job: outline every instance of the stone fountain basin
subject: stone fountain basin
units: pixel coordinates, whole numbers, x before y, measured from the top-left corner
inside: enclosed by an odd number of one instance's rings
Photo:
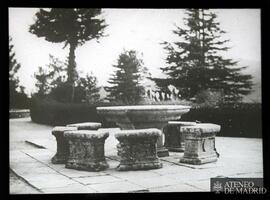
[[[123,129],[134,129],[153,128],[157,128],[162,129],[166,125],[168,121],[175,120],[179,120],[182,114],[189,112],[191,106],[177,105],[140,105],[136,106],[115,106],[101,107],[97,107],[97,113],[108,121],[110,122],[114,122],[118,125]]]

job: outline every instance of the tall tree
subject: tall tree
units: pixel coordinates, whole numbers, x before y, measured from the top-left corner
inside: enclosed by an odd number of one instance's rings
[[[153,78],[153,79],[160,88],[163,89],[169,85],[173,85],[179,90],[182,97],[188,99],[195,97],[199,93],[208,89],[223,92],[225,101],[237,101],[242,99],[243,95],[250,94],[252,86],[251,75],[240,73],[247,67],[238,67],[238,62],[234,61],[231,59],[224,58],[224,54],[229,48],[226,44],[230,41],[222,38],[223,34],[227,32],[220,29],[220,23],[216,21],[218,15],[206,9],[187,9],[185,14],[188,16],[183,19],[186,27],[182,28],[177,26],[173,33],[179,37],[179,41],[172,43],[166,42],[162,43],[165,49],[168,53],[166,60],[167,66],[160,69],[169,77],[166,79]]]
[[[16,75],[21,66],[17,61],[15,57],[14,46],[12,43],[12,39],[10,36],[9,41],[9,82],[10,92],[15,92],[16,90],[19,86],[19,80],[17,76]]]
[[[68,73],[67,83],[71,86],[71,103],[74,99],[74,84],[77,78],[76,66],[75,57],[75,50],[79,45],[83,45],[87,41],[94,39],[98,39],[103,36],[104,29],[107,26],[104,19],[100,18],[101,9],[80,9],[76,8],[70,9],[65,9],[54,8],[50,9],[40,9],[36,14],[36,19],[34,24],[30,26],[29,31],[39,37],[44,37],[47,41],[55,43],[64,43],[64,48],[69,45]]]
[[[9,92],[10,104],[10,108],[27,108],[28,106],[28,98],[24,91],[25,88],[23,86],[19,85],[19,79],[17,75],[18,70],[21,68],[20,62],[19,64],[17,61],[15,55],[14,46],[12,43],[12,39],[13,38],[9,37]]]
[[[137,53],[133,50],[128,51],[124,50],[124,52],[120,54],[116,65],[113,65],[116,69],[115,73],[111,77],[108,82],[112,85],[109,87],[105,87],[105,90],[110,93],[107,98],[111,101],[119,101],[125,104],[137,104],[141,100],[144,93],[144,88],[141,83],[143,76],[147,69],[143,67],[143,63],[141,59],[137,58]]]

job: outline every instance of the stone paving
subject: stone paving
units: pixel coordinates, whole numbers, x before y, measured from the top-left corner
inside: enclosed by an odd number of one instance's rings
[[[217,177],[263,177],[262,146],[262,139],[241,138],[219,137],[216,138],[216,147],[221,156],[216,163],[212,163],[201,165],[194,165],[179,163],[179,159],[183,156],[183,153],[175,152],[170,152],[170,157],[162,157],[163,168],[143,171],[117,171],[116,168],[119,164],[119,159],[116,148],[117,141],[113,134],[119,129],[109,129],[110,135],[105,143],[105,153],[106,159],[110,167],[104,171],[96,172],[79,171],[65,168],[64,164],[52,164],[50,160],[56,151],[56,142],[54,136],[50,133],[53,127],[39,124],[33,123],[30,118],[22,118],[20,119],[10,119],[10,169],[25,183],[23,184],[17,184],[13,177],[10,178],[10,194],[24,193],[28,194],[33,193],[111,193],[134,192],[206,192],[210,191],[210,178]],[[25,184],[33,188],[34,189],[28,189]]]

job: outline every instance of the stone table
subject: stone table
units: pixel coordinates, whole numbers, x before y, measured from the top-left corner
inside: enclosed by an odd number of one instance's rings
[[[82,123],[68,124],[67,127],[77,127],[78,130],[96,130],[100,128],[101,128],[101,123],[95,122],[84,122]]]
[[[162,164],[157,156],[156,144],[158,139],[162,133],[159,129],[138,129],[136,130],[121,130],[115,134],[115,136],[119,142],[117,146],[118,151],[118,155],[121,157],[120,164],[117,169],[121,171],[132,170],[139,170],[152,169],[161,168]]]
[[[176,152],[184,152],[185,137],[183,133],[179,129],[183,126],[191,126],[196,125],[196,122],[175,121],[169,121],[167,126],[165,126],[163,130],[165,137],[165,141],[164,145],[169,151]]]
[[[68,148],[68,144],[66,140],[63,135],[65,131],[73,131],[78,129],[75,127],[55,126],[52,131],[52,135],[54,135],[56,139],[57,143],[57,151],[56,153],[51,160],[52,163],[55,164],[65,164],[66,160],[68,156],[69,149]]]
[[[196,165],[201,164],[218,161],[217,160],[217,153],[215,149],[215,138],[216,134],[220,131],[221,128],[220,125],[213,124],[207,123],[201,123],[191,126],[185,126],[181,127],[181,133],[182,131],[185,135],[185,148],[184,155],[180,160],[181,163],[196,164]]]
[[[97,113],[103,117],[109,122],[114,122],[123,130],[137,129],[141,129],[156,128],[162,131],[165,126],[167,125],[168,121],[175,120],[179,120],[182,114],[189,112],[191,106],[175,105],[138,105],[134,106],[115,106],[101,107],[97,107]],[[159,157],[169,156],[168,148],[167,150],[164,146],[163,134],[158,138],[157,147],[157,153]]]
[[[64,133],[64,136],[68,142],[69,150],[69,156],[66,163],[65,167],[67,168],[74,169],[90,171],[100,171],[109,168],[105,158],[104,151],[104,145],[105,141],[109,135],[108,131],[100,130],[78,130],[76,131],[68,131]]]

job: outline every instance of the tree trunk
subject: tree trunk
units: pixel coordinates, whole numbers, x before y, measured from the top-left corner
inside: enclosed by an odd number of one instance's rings
[[[202,63],[204,68],[205,66],[205,49],[204,51],[205,43],[205,29],[204,24],[205,26],[204,21],[205,23],[204,18],[204,9],[202,9],[202,23],[203,27],[202,32]]]
[[[70,88],[71,88],[70,101],[70,102],[74,102],[75,85],[76,71],[75,53],[76,46],[75,43],[71,42],[70,43],[70,48],[68,62],[68,77],[67,81]]]

